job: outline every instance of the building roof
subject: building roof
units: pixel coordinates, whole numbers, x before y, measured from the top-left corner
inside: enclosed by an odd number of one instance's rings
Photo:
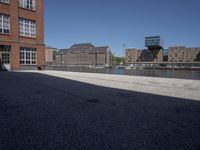
[[[150,37],[145,37],[145,47],[151,48],[160,47],[164,47],[162,46],[163,44],[162,40],[160,36],[148,36]]]
[[[98,47],[96,47],[90,43],[84,43],[82,44],[76,44],[72,45],[69,49],[60,49],[58,53],[59,54],[75,53],[80,53],[78,52],[87,53],[105,53],[109,51],[110,53],[111,51],[108,46]]]
[[[69,49],[59,49],[58,54],[67,54],[69,51]]]
[[[105,47],[95,47],[89,52],[92,53],[106,53],[108,51],[109,47],[107,46],[103,46]]]
[[[48,46],[44,48],[47,49],[53,49],[57,50],[57,48],[49,46]]]
[[[172,46],[174,47],[170,47],[168,48],[180,49],[185,49],[187,47],[183,46]]]
[[[93,49],[95,46],[90,43],[83,43],[81,44],[75,44],[70,47],[70,51],[75,51],[73,52],[78,51],[85,51]]]

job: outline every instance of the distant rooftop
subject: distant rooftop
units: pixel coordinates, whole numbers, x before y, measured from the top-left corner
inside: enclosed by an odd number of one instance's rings
[[[58,48],[50,47],[52,46],[48,46],[44,48],[49,49],[56,49]]]
[[[200,47],[192,47],[180,46],[173,46],[168,48],[179,49],[200,49]]]
[[[88,53],[104,53],[108,51],[111,52],[111,51],[108,46],[96,47],[92,44],[90,43],[83,43],[79,44],[76,44],[72,45],[69,49],[65,48],[67,49],[60,49],[58,53],[59,54],[75,53],[79,52]]]
[[[91,49],[95,47],[95,46],[90,43],[84,43],[80,44],[75,44],[70,47],[70,49]]]
[[[160,36],[148,36],[150,37],[145,37],[145,46],[149,48],[154,47],[162,47],[162,41]]]

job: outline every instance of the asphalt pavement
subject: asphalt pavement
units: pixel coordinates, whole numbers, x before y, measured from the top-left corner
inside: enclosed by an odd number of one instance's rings
[[[200,101],[152,94],[95,85],[73,80],[66,79],[37,73],[25,72],[0,72],[0,150],[64,150],[68,149],[77,150],[134,150],[196,150],[200,149]]]

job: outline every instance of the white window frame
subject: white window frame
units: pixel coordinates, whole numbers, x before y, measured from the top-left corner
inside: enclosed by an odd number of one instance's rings
[[[20,65],[37,65],[37,49],[33,48],[29,48],[21,47],[20,50]]]
[[[10,19],[9,15],[0,14],[0,29],[3,31],[0,31],[0,34],[10,34]],[[8,30],[8,33],[5,31]]]
[[[28,20],[29,19],[20,18],[19,21],[19,28],[20,36],[31,37],[36,38],[36,21]]]
[[[35,10],[36,5],[36,1],[35,3],[36,0],[19,0],[19,7],[20,7],[31,10]]]
[[[4,3],[9,4],[9,0],[0,0],[1,3]]]

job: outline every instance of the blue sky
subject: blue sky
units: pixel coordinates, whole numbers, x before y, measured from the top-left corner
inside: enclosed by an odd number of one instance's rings
[[[160,35],[164,42],[164,47],[166,48],[170,46],[180,46],[184,45],[188,47],[200,47],[200,0],[59,0],[57,1],[45,0],[45,44],[48,46],[52,46],[58,48],[67,48],[76,43],[82,43],[89,42],[97,46],[109,46],[116,55],[122,56],[124,53],[123,43],[126,49],[132,47],[137,48],[144,48],[144,36]]]

